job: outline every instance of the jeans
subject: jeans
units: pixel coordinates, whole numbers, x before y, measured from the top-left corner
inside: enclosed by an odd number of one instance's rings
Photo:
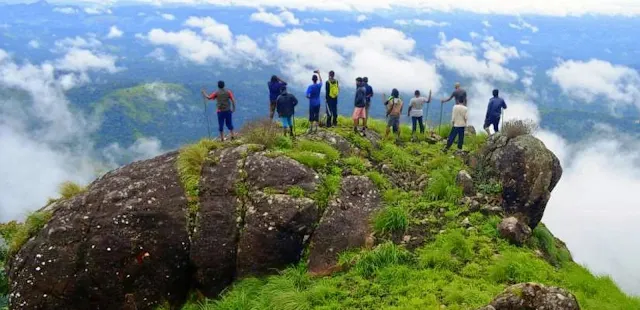
[[[338,99],[336,98],[329,98],[327,101],[328,108],[331,115],[327,115],[327,127],[334,126],[338,125],[337,124],[338,111],[337,110]]]
[[[462,150],[463,144],[464,143],[465,127],[453,127],[448,138],[447,144],[446,148],[449,149],[453,143],[456,136],[457,134],[458,138],[457,144],[458,148],[458,149]]]
[[[418,123],[420,128],[420,133],[424,133],[425,129],[424,128],[423,117],[421,116],[419,117],[412,117],[412,132],[415,133],[417,125],[416,123]]]
[[[224,129],[225,122],[228,130],[232,131],[234,129],[232,121],[232,112],[230,111],[220,111],[216,113],[218,118],[219,131],[222,132]]]

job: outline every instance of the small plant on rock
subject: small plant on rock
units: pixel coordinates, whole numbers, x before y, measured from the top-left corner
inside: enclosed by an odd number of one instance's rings
[[[538,127],[536,123],[532,120],[527,119],[523,120],[517,119],[519,120],[514,120],[505,122],[502,127],[502,131],[506,136],[508,138],[514,138],[523,135],[532,134],[536,131]]]

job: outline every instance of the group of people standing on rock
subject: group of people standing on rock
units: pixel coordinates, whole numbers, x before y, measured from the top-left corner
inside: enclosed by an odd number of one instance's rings
[[[268,82],[269,98],[269,117],[272,121],[277,111],[285,134],[294,137],[294,125],[295,109],[299,100],[287,90],[287,82],[274,74]],[[460,83],[456,83],[454,90],[449,98],[441,100],[441,105],[455,99],[451,121],[452,128],[443,151],[448,151],[457,137],[457,146],[461,151],[464,141],[465,129],[468,123],[467,94],[465,90],[461,88]],[[352,116],[354,132],[365,137],[371,102],[374,93],[367,77],[357,77],[353,112]],[[231,139],[234,139],[232,115],[235,111],[236,103],[233,93],[225,87],[224,81],[218,81],[218,90],[208,95],[203,88],[202,93],[205,99],[217,101],[218,128],[220,133],[220,139],[224,141],[224,124],[230,132]],[[320,123],[321,94],[323,81],[319,70],[313,70],[312,83],[308,86],[305,94],[309,102],[309,133],[316,132]],[[383,103],[385,107],[387,120],[385,138],[392,131],[399,139],[400,133],[400,122],[404,103],[401,98],[398,90],[393,88],[389,97],[383,94]],[[409,103],[407,115],[412,121],[412,137],[414,139],[419,126],[420,134],[425,134],[424,111],[424,106],[427,105],[427,118],[432,97],[431,89],[427,97],[422,96],[420,91],[416,90]],[[330,70],[328,79],[325,84],[326,121],[325,126],[330,127],[337,126],[338,108],[338,98],[340,91],[339,81],[335,77],[335,72]],[[483,128],[491,136],[490,128],[492,125],[496,134],[499,130],[499,125],[503,109],[508,109],[504,99],[500,98],[498,89],[494,89],[488,105]]]

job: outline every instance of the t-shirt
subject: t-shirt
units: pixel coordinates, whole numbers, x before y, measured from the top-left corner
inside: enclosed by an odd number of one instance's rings
[[[466,104],[466,99],[467,95],[465,90],[461,88],[458,89],[453,91],[452,96],[455,98],[456,102],[460,102],[461,97],[464,104]]]
[[[490,99],[488,106],[486,118],[489,119],[495,119],[500,118],[502,111],[503,107],[505,110],[507,107],[505,102],[502,98],[498,97],[494,97]]]
[[[231,100],[235,101],[234,95],[233,95],[232,91],[225,88],[221,89],[219,89],[216,91],[210,94],[207,98],[210,100],[217,100],[217,111],[220,112],[227,111],[231,110],[230,101]]]
[[[270,94],[270,99],[271,101],[275,101],[280,94],[280,90],[282,87],[287,85],[287,83],[282,82],[278,81],[273,83],[270,81],[268,82],[268,86]]]
[[[321,90],[322,84],[320,83],[315,83],[317,84],[312,84],[308,86],[307,90],[306,95],[309,98],[310,106],[318,106],[321,104],[319,98]]]
[[[390,116],[400,116],[402,111],[403,103],[403,101],[399,98],[393,98],[388,102],[387,107]]]
[[[366,107],[366,88],[363,86],[356,88],[355,102],[354,100],[354,103],[355,107],[363,108]]]
[[[419,117],[423,116],[423,106],[426,102],[427,104],[428,99],[424,97],[415,97],[410,100],[410,109],[411,107],[410,116],[413,117]]]
[[[452,114],[452,118],[453,126],[456,127],[466,127],[468,118],[467,115],[467,107],[461,104],[456,104],[453,108]]]

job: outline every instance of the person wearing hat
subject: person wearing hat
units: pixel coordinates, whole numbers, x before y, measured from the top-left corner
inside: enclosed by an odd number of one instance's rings
[[[372,96],[373,98],[374,93],[372,88],[368,83],[368,77],[363,77],[363,81],[366,92],[366,105],[365,109],[366,113],[366,118],[367,120],[369,116],[369,112],[371,101]],[[365,127],[366,129],[366,124]]]
[[[366,120],[366,89],[364,86],[363,78],[357,76],[356,81],[356,91],[354,103],[354,111],[352,117],[354,124],[354,132],[359,133],[358,128],[359,120],[362,119],[363,121],[363,127],[361,131],[364,135],[364,131],[367,125]]]
[[[445,103],[449,101],[454,98],[456,103],[462,102],[464,106],[467,106],[467,94],[465,90],[460,87],[460,83],[456,82],[454,88],[455,86],[455,89],[452,93],[450,97],[447,99],[443,99],[442,98],[441,103]]]

